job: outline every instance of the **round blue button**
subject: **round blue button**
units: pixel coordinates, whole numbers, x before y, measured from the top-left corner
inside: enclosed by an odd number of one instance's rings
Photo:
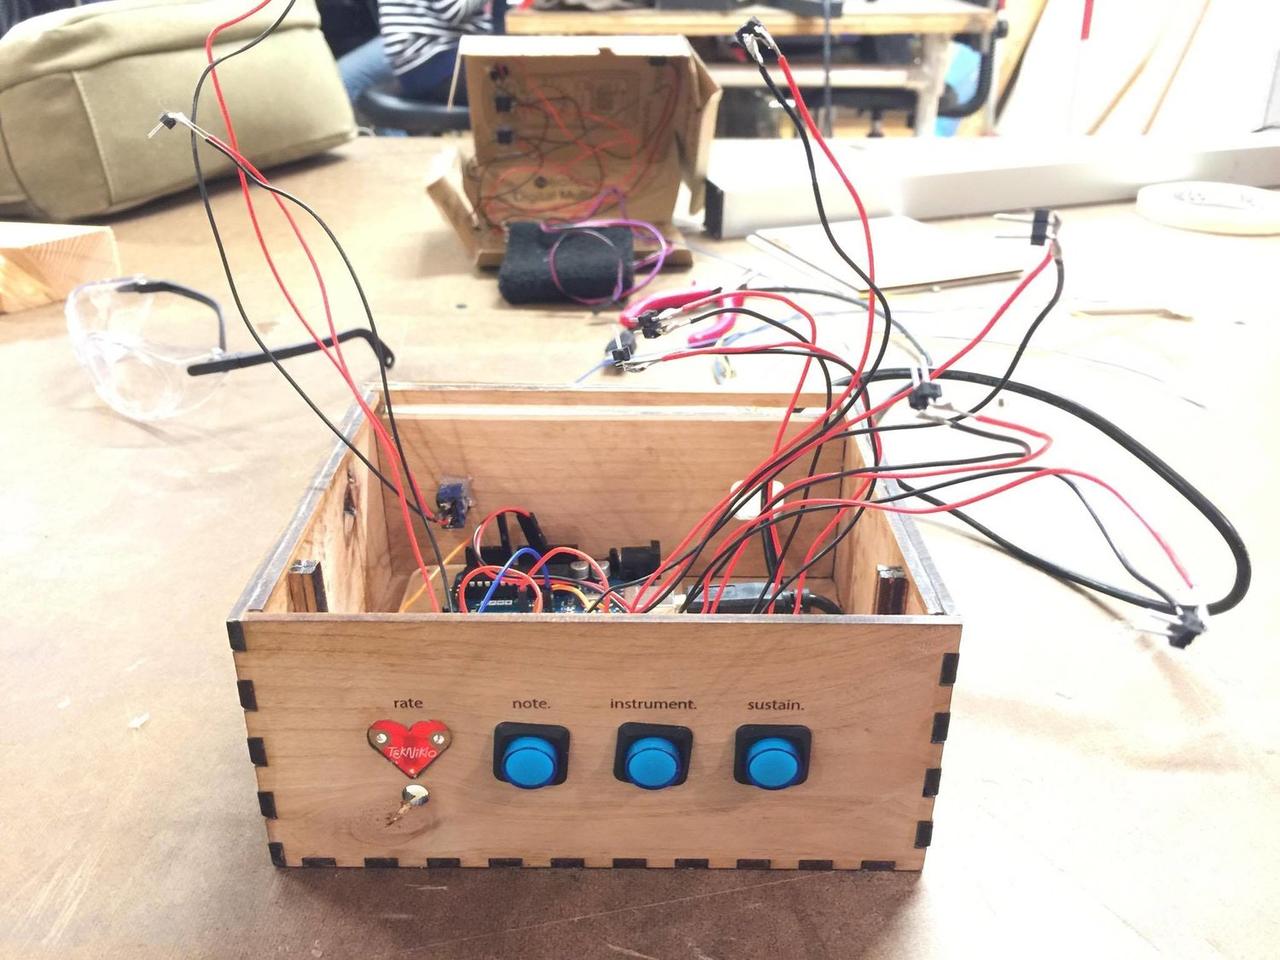
[[[625,767],[629,780],[636,785],[646,789],[660,789],[671,785],[678,777],[680,770],[679,750],[671,741],[662,737],[644,737],[633,742],[627,750]]]
[[[556,750],[551,742],[541,737],[523,736],[513,739],[507,746],[503,755],[502,767],[506,780],[519,788],[532,789],[547,785],[555,779],[558,767]]]
[[[774,790],[784,788],[794,783],[800,772],[800,757],[792,741],[777,737],[767,737],[756,741],[747,749],[746,760],[747,779],[753,784],[761,788]]]

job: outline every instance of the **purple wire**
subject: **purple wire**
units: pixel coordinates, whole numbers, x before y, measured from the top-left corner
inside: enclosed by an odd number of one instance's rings
[[[600,240],[617,253],[617,248],[607,236],[595,230],[569,227],[560,232],[548,252],[548,265],[552,281],[561,294],[581,304],[593,306],[608,303],[617,302],[624,294],[624,265],[621,255],[617,259],[617,276],[613,293],[605,297],[585,298],[569,293],[561,283],[556,266],[556,255],[561,244],[570,236],[588,236]]]
[[[661,272],[671,248],[662,232],[651,222],[625,218],[588,219],[561,225],[549,225],[546,221],[539,225],[544,232],[561,232],[548,253],[548,263],[553,283],[564,296],[583,304],[593,306],[612,302],[616,303],[644,288]],[[622,281],[624,272],[621,260],[618,265],[618,281],[611,297],[581,298],[566,291],[560,282],[555,264],[555,259],[560,243],[573,232],[578,232],[601,239],[612,247],[613,243],[597,229],[610,227],[626,227],[634,233],[647,232],[657,241],[658,249],[653,253],[636,261],[632,268],[637,271],[651,266],[648,274],[624,291]],[[604,197],[602,193],[591,211],[597,211]]]

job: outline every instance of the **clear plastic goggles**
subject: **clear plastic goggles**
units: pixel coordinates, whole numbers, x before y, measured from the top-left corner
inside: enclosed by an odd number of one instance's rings
[[[179,284],[139,277],[88,282],[74,289],[65,302],[68,331],[75,356],[88,373],[99,397],[116,412],[135,421],[156,421],[188,413],[210,399],[231,371],[315,352],[334,343],[334,337],[270,350],[228,354],[223,314],[216,300]],[[384,369],[394,366],[395,355],[366,328],[356,328],[339,333],[335,339],[340,343],[357,337],[369,342]]]

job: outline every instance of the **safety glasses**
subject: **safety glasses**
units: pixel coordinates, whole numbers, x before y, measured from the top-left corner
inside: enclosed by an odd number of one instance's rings
[[[263,352],[227,353],[223,311],[214,299],[182,285],[138,276],[87,283],[75,288],[66,300],[65,312],[73,351],[90,376],[99,397],[116,412],[138,421],[156,421],[188,413],[209,400],[231,371],[313,353],[321,348],[313,341]],[[356,328],[338,333],[337,342],[366,339],[386,369],[394,366],[394,354],[366,328]],[[322,341],[329,348],[335,338],[327,337]]]

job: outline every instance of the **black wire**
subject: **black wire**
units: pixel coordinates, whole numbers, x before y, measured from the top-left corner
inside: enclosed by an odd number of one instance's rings
[[[958,508],[952,508],[947,512],[969,525],[1009,554],[1032,567],[1114,597],[1113,586],[1047,561],[1003,537]],[[1156,594],[1163,603],[1142,598],[1141,606],[1173,613],[1177,611],[1177,603],[1172,595],[1137,570],[1115,542],[1100,517],[1084,494],[1070,477],[1056,474],[1057,479],[1063,481],[1075,494],[1092,518],[1113,553],[1121,565],[1133,578]],[[943,501],[914,489],[907,483],[899,482],[899,486],[909,494],[937,506],[943,505]],[[1028,467],[1023,469],[1031,471],[1038,468]],[[1128,599],[1122,596],[1116,599]]]
[[[1056,272],[1056,282],[1054,292],[1044,307],[1031,323],[1021,339],[1009,364],[1004,373],[985,396],[979,402],[968,407],[961,417],[971,416],[987,406],[999,393],[1010,380],[1030,342],[1039,327],[1060,300],[1064,288],[1065,278],[1065,267],[1059,251],[1054,257]]]
[[[238,312],[253,339],[295,391],[328,428],[371,472],[387,488],[394,490],[394,485],[323,413],[297,382],[287,371],[256,330],[242,302],[213,211],[207,183],[199,156],[197,135],[193,129],[191,133],[191,147],[197,185],[227,282]],[[333,232],[318,214],[295,197],[261,182],[233,158],[229,157],[237,166],[260,186],[284,197],[308,212],[327,234],[345,263],[362,302],[372,335],[379,340],[375,320],[354,268]],[[201,72],[194,90],[191,111],[191,123],[197,122],[200,97],[206,79],[222,63],[255,47],[275,31],[295,6],[296,0],[288,0],[276,19],[259,34],[236,49],[217,58]],[[379,356],[379,370],[389,426],[406,475],[408,477],[408,464],[394,416],[384,360]],[[422,520],[429,541],[440,569],[444,568],[443,555],[431,527],[428,513],[412,483],[407,483],[414,495],[413,509]],[[452,611],[452,603],[446,590],[445,609]]]
[[[1218,614],[1236,607],[1247,593],[1251,582],[1252,568],[1246,545],[1232,523],[1212,501],[1151,450],[1111,421],[1084,405],[1050,391],[1003,377],[952,368],[934,375],[941,378],[1000,388],[1050,405],[1065,412],[1098,430],[1134,457],[1174,490],[1210,523],[1231,552],[1235,566],[1235,576],[1227,593],[1207,605],[1210,614]],[[1140,606],[1153,607],[1148,599],[1120,588],[1095,586],[1090,583],[1085,585],[1118,599]],[[911,378],[911,370],[898,368],[878,371],[867,379],[873,381]],[[1044,565],[1039,568],[1061,579],[1073,580],[1066,571],[1047,561],[1041,561]],[[1177,613],[1162,606],[1154,606],[1165,612]]]
[[[819,296],[843,301],[865,309],[867,303],[858,297],[840,292],[818,288],[779,286],[756,287],[744,285],[738,289],[798,295],[806,295]],[[917,337],[904,325],[897,320],[885,316],[878,306],[874,306],[875,314],[885,320],[906,339],[919,354],[929,368],[934,367],[934,361],[929,351]]]
[[[878,313],[886,322],[879,350],[868,371],[878,370],[887,351],[894,322],[887,299],[881,290],[841,246],[834,234],[827,215],[818,178],[815,159],[808,132],[803,122],[774,81],[761,57],[757,62],[758,71],[775,100],[788,116],[801,142],[805,154],[816,211],[828,242],[837,255],[849,266],[866,285],[870,293],[880,305]],[[799,530],[799,520],[790,531],[780,557],[780,562],[785,562],[785,558]],[[867,382],[864,377],[849,404],[850,409],[862,398],[866,397]],[[814,471],[822,452],[823,443],[815,448],[809,473]],[[862,518],[862,508],[853,517],[850,529]],[[879,461],[879,447],[873,443],[873,460]],[[874,481],[867,492],[868,498],[874,493]],[[807,487],[801,495],[808,497]]]
[[[943,503],[927,496],[927,491],[938,490],[963,483],[1037,470],[1036,467],[1019,466],[988,471],[938,482],[926,488],[901,492],[878,499],[876,503],[891,503],[899,500],[916,497],[929,500],[937,506]],[[842,504],[796,506],[792,511],[782,511],[775,517],[766,522],[764,526],[780,523],[794,516],[804,517],[808,514],[848,508]],[[772,596],[776,598],[785,595],[796,580],[839,545],[834,541],[829,543],[800,570],[778,588]],[[1086,508],[1098,524],[1107,542],[1122,563],[1145,585],[1150,582],[1130,569],[1127,560],[1116,546],[1087,501],[1084,501]],[[724,545],[723,549],[730,550],[751,534],[741,534]],[[764,605],[770,602],[770,598],[763,598],[751,612],[758,613]],[[1148,600],[1145,604],[1158,609],[1160,605]],[[1151,586],[1158,592],[1164,594],[1158,587]]]
[[[828,614],[843,615],[845,612],[838,603],[822,595],[806,591],[802,596],[802,602],[806,608],[813,607]]]

